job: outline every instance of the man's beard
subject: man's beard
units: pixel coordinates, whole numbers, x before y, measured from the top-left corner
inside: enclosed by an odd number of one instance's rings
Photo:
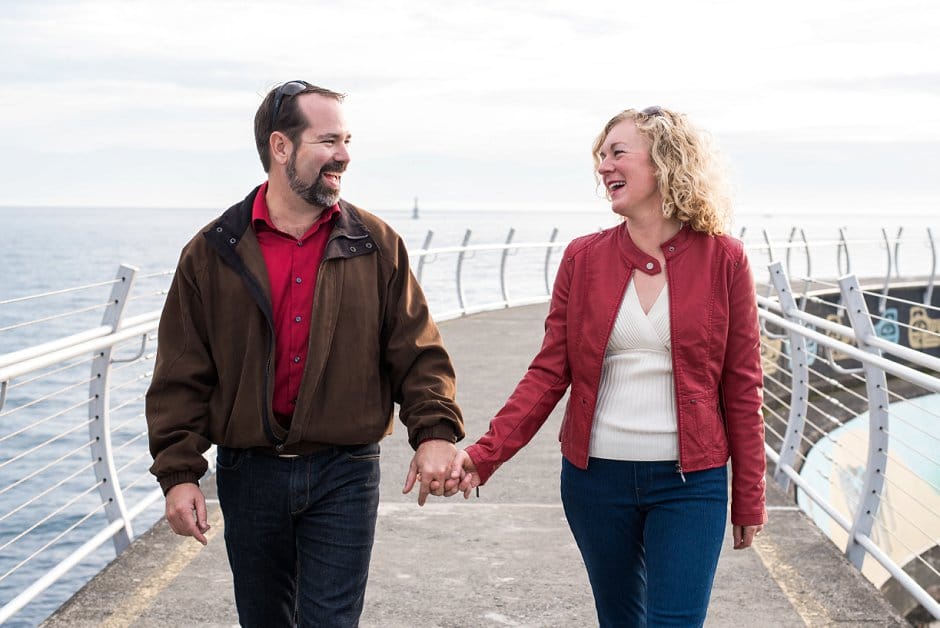
[[[290,156],[286,169],[286,173],[291,190],[309,204],[319,207],[326,208],[331,207],[337,203],[340,197],[340,191],[329,186],[322,177],[324,172],[341,174],[345,169],[345,164],[334,161],[327,164],[321,169],[313,183],[308,185],[296,173],[296,152]]]

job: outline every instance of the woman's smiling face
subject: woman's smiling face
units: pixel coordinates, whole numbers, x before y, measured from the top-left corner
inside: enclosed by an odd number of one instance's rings
[[[633,120],[627,119],[615,125],[610,131],[602,143],[598,152],[599,163],[597,170],[611,203],[611,207],[614,212],[628,218],[638,216],[649,211],[661,212],[663,199],[659,189],[655,168],[650,155],[650,143],[638,130]]]

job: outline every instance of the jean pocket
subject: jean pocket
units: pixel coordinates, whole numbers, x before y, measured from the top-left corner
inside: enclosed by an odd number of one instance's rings
[[[379,443],[372,443],[370,444],[347,447],[343,452],[346,460],[351,461],[371,461],[378,460],[380,456],[380,447]]]
[[[249,456],[249,452],[243,449],[218,446],[216,460],[218,470],[227,471],[235,471],[242,465],[245,459]]]

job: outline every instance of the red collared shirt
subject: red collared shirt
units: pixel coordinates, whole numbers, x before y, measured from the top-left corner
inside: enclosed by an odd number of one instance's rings
[[[266,264],[270,286],[275,335],[275,351],[273,411],[282,423],[289,420],[293,413],[306,361],[312,309],[318,271],[335,217],[340,213],[338,205],[326,210],[299,240],[278,230],[271,220],[265,197],[267,186],[267,181],[260,188],[255,198],[252,213],[252,224]]]

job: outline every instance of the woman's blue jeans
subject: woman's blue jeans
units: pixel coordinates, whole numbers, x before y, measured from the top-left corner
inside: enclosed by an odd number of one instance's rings
[[[284,459],[241,449],[218,448],[217,482],[220,505],[223,512],[226,548],[234,579],[236,604],[241,625],[250,627],[311,626],[337,627],[356,626],[362,610],[375,528],[379,495],[379,444],[332,449],[310,455]]]
[[[590,458],[587,470],[581,470],[564,459],[561,474],[561,494],[567,519],[586,566],[601,627],[700,626],[704,623],[713,580],[724,535],[727,515],[727,468],[722,467],[680,475],[675,461],[637,462]]]

